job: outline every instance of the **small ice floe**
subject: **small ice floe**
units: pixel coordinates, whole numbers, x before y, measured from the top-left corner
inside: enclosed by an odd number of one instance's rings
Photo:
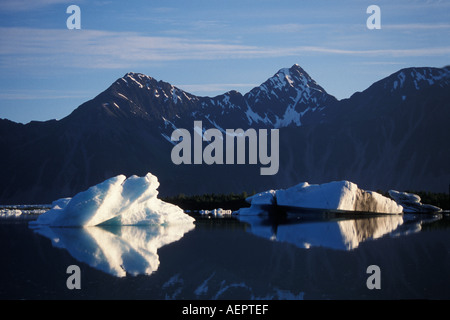
[[[46,212],[50,209],[51,205],[8,205],[4,206],[0,206],[0,219],[34,219],[38,216]]]
[[[211,215],[215,217],[219,217],[230,216],[234,213],[232,212],[234,211],[225,209],[219,208],[218,209],[208,210],[200,210],[199,213],[201,215]]]
[[[0,209],[0,217],[1,219],[18,218],[22,216],[22,211],[17,209]]]

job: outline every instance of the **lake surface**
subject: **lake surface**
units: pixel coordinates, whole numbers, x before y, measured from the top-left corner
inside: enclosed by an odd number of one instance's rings
[[[364,216],[308,213],[290,213],[277,219],[270,216],[244,216],[237,218],[216,218],[197,216],[195,226],[160,227],[140,226],[69,228],[33,228],[24,220],[0,220],[0,299],[239,299],[285,299],[290,300],[305,299],[450,299],[450,218],[446,215],[402,215]],[[68,289],[67,281],[71,274],[66,271],[71,264],[80,267],[80,289]],[[381,289],[369,289],[367,284],[369,276],[377,281]],[[371,264],[379,267],[379,275],[366,272]]]

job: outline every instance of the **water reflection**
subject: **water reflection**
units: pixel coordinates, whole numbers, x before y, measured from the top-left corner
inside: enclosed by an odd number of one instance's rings
[[[118,277],[125,277],[127,274],[135,276],[141,274],[149,275],[158,269],[159,263],[158,249],[166,245],[179,240],[188,232],[195,228],[193,224],[179,224],[181,225],[161,226],[112,226],[77,228],[61,228],[41,227],[33,229],[38,233],[52,240],[53,246],[67,250],[78,261],[86,263],[92,267]]]
[[[376,239],[388,235],[395,237],[417,232],[421,229],[421,223],[435,221],[441,217],[440,215],[387,215],[373,216],[326,214],[319,213],[269,212],[262,209],[258,214],[246,215],[238,215],[238,220],[250,226],[246,230],[257,236],[274,241],[293,244],[300,248],[323,247],[340,250],[352,250],[358,247],[361,243],[371,239]],[[160,264],[158,251],[161,247],[179,240],[188,232],[195,228],[195,224],[179,224],[181,225],[158,226],[102,226],[79,228],[68,228],[36,227],[32,230],[50,239],[54,247],[62,248],[68,251],[75,259],[97,269],[117,277],[134,276],[143,274],[150,275],[158,269]]]
[[[301,248],[323,247],[340,250],[352,250],[356,248],[363,242],[372,239],[377,239],[387,235],[394,236],[399,236],[420,231],[422,223],[435,221],[443,217],[439,214],[435,215],[368,215],[319,213],[277,212],[269,211],[262,208],[255,214],[239,215],[237,219],[250,225],[248,231],[258,236],[275,241],[291,243]]]

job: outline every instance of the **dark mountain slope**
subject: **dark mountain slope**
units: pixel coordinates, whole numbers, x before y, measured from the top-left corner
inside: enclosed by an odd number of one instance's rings
[[[128,73],[96,97],[78,107],[68,116],[60,121],[34,122],[24,125],[0,119],[0,146],[2,153],[0,160],[0,203],[47,203],[58,198],[71,196],[116,174],[141,175],[150,172],[158,176],[161,183],[160,191],[165,195],[185,193],[260,191],[271,188],[287,187],[302,181],[316,183],[346,179],[371,189],[386,188],[446,191],[450,180],[450,150],[448,146],[450,110],[449,68],[410,68],[401,70],[344,100],[338,101],[321,87],[297,64],[290,68],[282,69],[260,86],[243,95],[234,90],[215,97],[197,97],[169,84],[138,73]],[[278,128],[280,137],[279,172],[272,176],[260,176],[260,165],[174,165],[171,160],[171,151],[175,143],[169,139],[176,128],[185,128],[193,134],[193,122],[202,120],[203,129],[216,128],[223,132],[227,129]]]

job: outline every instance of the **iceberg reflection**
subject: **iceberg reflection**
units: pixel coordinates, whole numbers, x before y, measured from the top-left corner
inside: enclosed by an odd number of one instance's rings
[[[399,236],[420,231],[422,222],[439,220],[439,215],[419,215],[406,217],[402,215],[359,216],[351,215],[346,217],[332,216],[315,212],[313,213],[290,213],[268,212],[261,208],[260,211],[253,214],[238,215],[238,219],[243,222],[247,223],[250,227],[248,231],[258,236],[272,240],[281,242],[285,242],[293,244],[300,248],[323,247],[340,250],[352,250],[358,247],[360,243],[372,239],[377,239],[387,235],[395,236]]]
[[[157,225],[147,226],[104,226],[81,228],[62,228],[42,227],[33,229],[38,233],[50,239],[55,247],[66,249],[73,257],[79,261],[87,264],[94,268],[118,277],[124,277],[128,274],[134,276],[142,274],[149,275],[158,269],[159,263],[158,249],[166,245],[179,240],[188,232],[195,228],[194,224],[178,224],[180,225],[161,226]]]

